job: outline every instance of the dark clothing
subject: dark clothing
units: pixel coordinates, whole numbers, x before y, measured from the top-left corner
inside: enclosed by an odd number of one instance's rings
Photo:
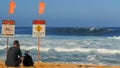
[[[22,56],[21,50],[19,48],[11,47],[10,47],[8,51],[7,57],[5,62],[6,66],[19,66],[20,62],[21,64],[21,59],[20,59]]]
[[[32,57],[29,55],[25,55],[24,58],[23,65],[26,66],[33,66],[34,63]]]

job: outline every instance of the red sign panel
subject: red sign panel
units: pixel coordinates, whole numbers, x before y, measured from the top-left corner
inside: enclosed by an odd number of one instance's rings
[[[15,25],[15,21],[13,20],[3,20],[2,23],[3,24]]]
[[[33,24],[43,24],[44,25],[45,24],[45,20],[33,20]]]

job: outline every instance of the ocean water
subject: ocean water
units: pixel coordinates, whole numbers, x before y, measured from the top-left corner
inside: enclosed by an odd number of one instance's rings
[[[120,65],[120,28],[112,28],[114,27],[106,28],[97,28],[93,27],[89,28],[70,28],[66,27],[66,28],[61,27],[61,28],[56,27],[46,28],[46,37],[42,38],[41,39],[41,56],[41,61],[44,62],[49,62],[66,63],[72,63],[85,64],[89,64],[106,65]],[[14,40],[16,40],[16,39],[20,41],[21,49],[24,56],[24,50],[29,50],[31,51],[30,55],[32,56],[35,61],[37,61],[37,38],[33,38],[32,35],[32,28],[30,27],[17,27],[16,30],[16,34],[14,38],[9,38],[9,47],[11,47]],[[5,60],[5,52],[6,52],[5,48],[6,42],[6,38],[0,37],[0,60]]]

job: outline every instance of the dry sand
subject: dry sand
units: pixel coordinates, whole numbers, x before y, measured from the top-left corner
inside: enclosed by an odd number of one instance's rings
[[[20,67],[6,67],[4,63],[4,61],[0,61],[0,68],[120,68],[120,66],[103,66],[91,65],[77,64],[64,64],[60,63],[62,64],[58,63],[39,63],[41,64],[35,63],[33,67],[26,67],[22,66],[22,65],[21,63]]]

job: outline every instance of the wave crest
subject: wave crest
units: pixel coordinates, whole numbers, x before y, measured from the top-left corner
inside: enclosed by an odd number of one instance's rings
[[[84,52],[82,53],[86,52],[90,53],[88,52],[96,52],[106,54],[119,54],[120,52],[120,50],[114,50],[106,49],[102,49],[88,48],[74,48],[70,49],[57,47],[58,48],[49,48],[41,47],[40,50],[44,52],[52,51],[61,52]],[[28,50],[37,50],[37,46],[33,46],[27,47],[28,46],[24,46],[22,47],[21,48],[21,49]]]
[[[86,28],[74,28],[66,27],[68,28],[64,27],[66,28],[61,28],[57,27],[59,28],[55,28],[51,27],[53,28],[48,28],[47,30],[47,34],[54,35],[70,35],[75,36],[73,35],[82,36],[101,36],[108,35],[108,36],[112,34],[115,30],[113,30],[109,28],[98,28],[94,27]]]

